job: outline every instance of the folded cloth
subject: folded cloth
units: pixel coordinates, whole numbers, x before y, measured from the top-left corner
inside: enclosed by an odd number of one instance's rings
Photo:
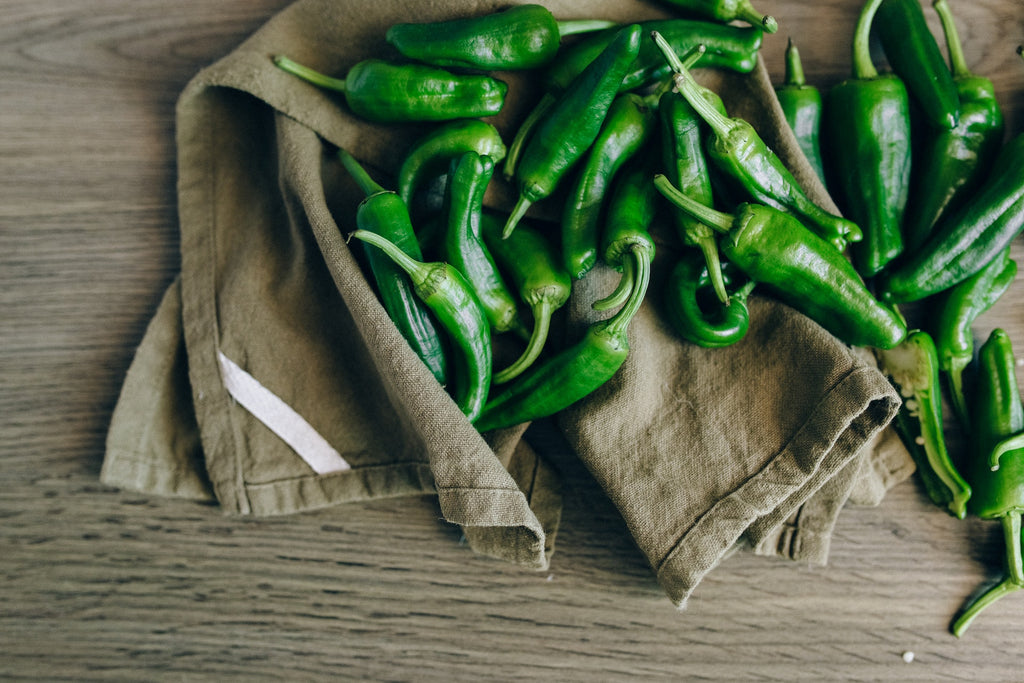
[[[345,242],[362,194],[330,151],[343,146],[385,182],[424,126],[371,124],[348,114],[343,97],[317,89],[276,68],[269,57],[281,53],[325,73],[342,75],[361,58],[390,55],[383,38],[388,25],[408,19],[408,3],[395,0],[300,0],[281,12],[225,57],[199,72],[177,102],[178,203],[181,234],[181,275],[169,286],[134,358],[111,422],[101,479],[107,484],[152,493],[216,501],[228,514],[286,514],[386,496],[436,494],[444,519],[462,527],[472,550],[528,567],[547,568],[560,518],[559,477],[523,436],[526,425],[480,436],[398,333]],[[855,479],[877,499],[900,477],[879,478],[900,468],[867,466],[877,456],[866,444],[888,424],[896,398],[880,373],[804,317],[766,297],[753,301],[751,336],[733,349],[705,351],[674,339],[648,304],[630,332],[634,353],[612,385],[565,414],[562,424],[573,446],[623,512],[673,600],[680,602],[726,547],[743,537],[768,550],[795,514],[813,502],[832,515],[848,499]],[[717,82],[736,115],[751,116],[803,182],[818,183],[776,110],[763,61],[752,76],[729,75]],[[669,16],[641,0],[556,1],[546,3],[557,16],[609,18],[622,22]],[[497,11],[507,2],[454,0],[422,6],[415,20],[427,21]],[[511,73],[508,102],[494,122],[508,137],[530,102],[530,80]],[[488,205],[509,210],[509,189],[496,183]],[[580,285],[580,302],[602,286],[600,269]],[[666,497],[641,501],[640,483],[656,484]],[[576,303],[573,323],[585,322],[589,304]],[[534,214],[558,213],[541,202]],[[829,524],[821,523],[814,532],[827,538]],[[851,485],[836,486],[845,470]]]

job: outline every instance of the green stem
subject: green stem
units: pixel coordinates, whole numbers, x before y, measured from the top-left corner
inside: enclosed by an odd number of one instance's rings
[[[962,45],[952,12],[947,0],[933,0],[933,7],[939,16],[946,42],[950,61],[951,70],[955,79],[969,78],[975,75],[968,69],[963,50]]]
[[[558,31],[561,37],[583,33],[591,32],[619,26],[617,22],[605,20],[582,20],[567,20],[557,21]]]
[[[686,99],[704,121],[709,125],[717,136],[726,137],[737,125],[712,105],[708,98],[702,96],[702,91],[706,89],[695,81],[692,75],[685,65],[685,61],[677,55],[668,41],[656,31],[652,31],[651,36],[668,63],[674,75],[674,81],[677,89]],[[700,44],[693,48],[687,53],[687,57],[695,50],[699,50],[701,54],[706,51],[706,45]]]
[[[554,309],[551,301],[544,299],[535,306],[533,312],[534,326],[526,347],[520,357],[513,363],[503,370],[494,374],[492,381],[497,384],[508,382],[518,376],[533,364],[539,356],[543,349],[549,332],[551,315]]]
[[[529,137],[538,124],[558,100],[553,93],[545,93],[524,120],[518,129],[511,143],[509,144],[503,166],[503,174],[506,180],[513,180],[518,160]]]
[[[953,624],[951,630],[955,636],[961,637],[965,631],[979,614],[989,606],[1003,597],[1024,587],[1007,578],[984,593],[963,611]]]
[[[430,266],[410,257],[401,249],[387,238],[367,230],[359,229],[350,234],[350,237],[354,237],[377,247],[384,251],[399,267],[409,275],[414,285],[418,286],[427,280],[431,271]]]
[[[613,336],[624,334],[630,322],[639,310],[647,291],[650,280],[650,271],[652,255],[649,249],[643,248],[632,248],[630,253],[634,262],[636,276],[634,280],[634,285],[629,297],[621,309],[609,320],[605,329]]]
[[[748,23],[755,26],[760,25],[764,31],[770,34],[776,33],[778,29],[778,22],[772,15],[763,15],[754,8],[748,0],[741,0],[736,8],[735,14],[737,19]]]
[[[667,177],[662,174],[657,174],[654,178],[654,183],[657,189],[672,203],[709,227],[724,234],[731,230],[733,223],[733,216],[706,206],[684,194],[669,181]]]
[[[615,290],[608,296],[593,303],[592,308],[596,311],[605,311],[623,305],[628,298],[634,286],[635,276],[635,261],[631,258],[625,258],[622,263],[623,271]]]
[[[794,86],[804,86],[806,83],[805,76],[799,52],[791,37],[788,41],[785,53],[785,85]]]
[[[524,196],[520,195],[503,229],[502,238],[505,239],[511,235],[518,223],[526,213],[533,202]]]
[[[1010,579],[1020,585],[1024,586],[1024,559],[1022,559],[1022,536],[1021,511],[1012,511],[1002,516],[1002,523],[1006,548],[1008,571]]]
[[[342,93],[346,92],[346,80],[328,76],[296,62],[285,56],[281,55],[276,55],[272,58],[275,65],[283,70],[312,84],[325,89],[337,91]]]
[[[995,471],[999,469],[1001,457],[1009,452],[1020,449],[1024,449],[1024,432],[1020,432],[1004,439],[997,443],[990,454],[989,461],[991,470]]]
[[[729,306],[729,295],[727,291],[721,266],[717,241],[709,234],[708,238],[699,240],[697,244],[703,254],[711,283],[717,298],[725,306]]]
[[[856,79],[868,79],[878,77],[878,72],[870,55],[870,43],[871,25],[882,0],[869,0],[860,13],[854,33],[852,51],[853,73]]]
[[[377,183],[348,151],[339,147],[337,154],[342,164],[367,196],[388,191]]]

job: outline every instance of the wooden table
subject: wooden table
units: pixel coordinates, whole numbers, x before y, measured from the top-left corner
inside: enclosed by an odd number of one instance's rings
[[[998,524],[952,518],[928,504],[915,480],[896,487],[878,508],[847,508],[840,517],[827,568],[739,553],[729,558],[699,586],[685,613],[672,608],[606,497],[569,454],[552,454],[566,481],[564,514],[550,571],[535,573],[476,556],[460,540],[459,530],[443,522],[433,497],[387,500],[274,519],[227,518],[219,508],[113,490],[98,483],[107,424],[134,349],[179,261],[175,202],[174,101],[194,72],[222,56],[286,4],[288,0],[4,0],[0,25],[0,302],[0,443],[0,678],[92,680],[357,678],[399,680],[646,679],[797,680],[1023,680],[1024,593],[993,607],[960,641],[947,632],[949,620],[972,590],[1002,574]],[[993,79],[1012,133],[1024,131],[1024,66],[1012,50],[1024,40],[1024,13],[1018,0],[953,1],[971,67]],[[849,74],[849,39],[859,1],[759,0],[798,39],[810,81],[826,87]],[[1024,346],[1024,279],[978,324],[978,335],[1002,325]],[[766,39],[764,55],[775,77],[781,78],[785,34]],[[1014,258],[1024,263],[1024,240],[1016,241]]]

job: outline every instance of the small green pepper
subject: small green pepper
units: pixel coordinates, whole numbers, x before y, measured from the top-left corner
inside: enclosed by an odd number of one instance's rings
[[[802,61],[797,47],[790,37],[785,53],[785,69],[784,82],[775,88],[776,95],[788,124],[805,156],[822,183],[826,182],[820,146],[820,133],[823,105],[821,91],[816,87],[806,82]]]
[[[905,84],[911,96],[919,105],[925,120],[935,128],[951,128],[957,125],[959,117],[959,102],[955,85],[936,40],[929,28],[922,7],[921,0],[884,0],[878,10],[877,30],[887,59],[893,70]]]
[[[749,315],[747,300],[756,283],[739,276],[735,280],[746,280],[743,284],[730,293],[727,305],[718,300],[717,295],[705,296],[705,290],[712,290],[707,267],[699,252],[689,250],[681,255],[673,267],[663,291],[666,318],[675,331],[685,340],[705,348],[720,348],[736,343],[745,336],[749,328]],[[723,280],[726,285],[733,284],[735,273],[732,264],[727,263],[723,268]]]
[[[390,241],[378,234],[360,229],[353,232],[351,236],[379,248],[409,275],[416,293],[432,311],[449,336],[458,352],[455,356],[455,385],[453,397],[460,409],[471,422],[478,417],[487,400],[491,380],[492,362],[490,326],[483,307],[469,283],[454,267],[442,262],[425,263],[412,258]]]
[[[564,269],[560,253],[539,230],[521,223],[515,232],[506,239],[502,238],[504,219],[486,210],[482,220],[482,231],[485,242],[496,262],[518,291],[520,298],[532,311],[533,326],[529,340],[519,358],[503,370],[493,373],[493,384],[505,383],[520,375],[537,360],[545,346],[553,313],[565,304],[571,293],[571,275]]]
[[[320,88],[343,93],[346,103],[354,115],[369,121],[386,123],[401,122],[426,122],[491,116],[501,112],[508,87],[504,82],[485,75],[471,74],[457,74],[435,67],[417,64],[394,64],[378,59],[363,60],[352,66],[344,79],[330,77],[284,56],[273,56],[275,66]]]
[[[386,32],[386,41],[396,48],[403,56],[437,66],[473,68],[484,70],[522,70],[544,66],[554,59],[563,36],[594,31],[614,26],[614,22],[599,20],[557,20],[547,8],[537,4],[524,4],[498,12],[437,22],[403,23],[392,25]]]
[[[505,283],[483,239],[481,225],[484,194],[493,174],[494,166],[490,158],[471,151],[463,154],[453,162],[447,185],[445,210],[447,225],[445,234],[444,253],[448,262],[452,265],[469,281],[483,306],[494,332],[520,331],[524,329],[518,313],[518,302]]]
[[[722,213],[693,200],[673,187],[664,175],[656,175],[654,181],[659,191],[672,203],[687,211],[723,235],[720,245],[723,255],[754,281],[769,286],[779,298],[810,318],[847,344],[887,349],[897,345],[905,338],[907,330],[902,317],[876,300],[848,260],[830,244],[809,230],[792,215],[766,205],[744,203],[739,205],[733,215]]]
[[[446,383],[449,370],[440,332],[430,312],[415,294],[407,277],[390,259],[381,257],[376,250],[366,249],[367,260],[384,308],[402,335],[442,385]],[[361,229],[382,235],[411,257],[417,259],[422,256],[406,205],[395,192],[388,191],[373,180],[362,166],[345,149],[339,149],[337,154],[340,161],[366,195],[356,211],[356,224]]]
[[[506,155],[506,147],[497,129],[490,123],[477,119],[463,119],[442,124],[416,141],[408,152],[399,170],[397,178],[397,192],[411,209],[417,190],[429,177],[444,174],[453,159],[466,152],[472,151],[482,156],[488,156],[496,166]]]
[[[960,474],[950,457],[945,439],[938,354],[931,336],[923,330],[912,330],[902,344],[891,349],[878,352],[881,369],[887,374],[904,399],[896,420],[898,432],[915,462],[929,496],[935,504],[945,508],[957,518],[962,519],[966,514],[966,505],[972,494],[971,488]]]
[[[760,13],[754,8],[749,0],[662,0],[667,4],[677,8],[692,12],[717,21],[727,23],[738,20],[762,27],[767,33],[775,33],[778,29],[778,24],[774,17]]]
[[[803,221],[842,251],[848,241],[860,241],[861,229],[853,222],[827,212],[809,199],[789,170],[764,142],[750,123],[741,118],[725,116],[713,106],[703,92],[709,90],[697,83],[662,37],[655,32],[652,36],[672,68],[676,87],[711,129],[705,148],[708,159],[726,175],[736,181],[754,201],[796,214]]]
[[[972,414],[971,447],[966,472],[974,491],[969,510],[983,519],[999,519],[1002,525],[1005,545],[1006,575],[1004,579],[971,602],[952,622],[951,631],[959,638],[981,612],[1005,596],[1024,588],[1024,563],[1022,549],[1021,515],[1024,510],[1024,409],[1016,376],[1016,364],[1010,339],[1003,329],[995,329],[979,351],[979,371],[974,410]]]
[[[974,74],[968,69],[949,4],[946,0],[935,0],[933,6],[940,16],[948,48],[951,68],[960,104],[960,114],[956,127],[925,131],[926,138],[915,153],[910,201],[903,225],[905,245],[908,251],[916,251],[927,239],[940,215],[955,210],[979,188],[1004,137],[1004,118],[991,81]]]
[[[826,98],[823,125],[831,160],[831,182],[837,201],[847,214],[863,229],[864,239],[852,248],[852,255],[859,272],[865,277],[873,277],[904,250],[901,225],[909,193],[911,174],[911,134],[910,101],[906,88],[900,78],[892,74],[880,75],[873,63],[869,47],[869,37],[881,0],[870,0],[863,7],[854,32],[852,53],[853,75],[829,90]]]
[[[580,160],[597,137],[626,70],[636,57],[640,42],[640,27],[634,24],[619,31],[607,47],[572,83],[557,100],[527,142],[515,171],[515,181],[518,187],[519,197],[505,227],[506,236],[512,232],[531,204],[550,195],[569,171]]]
[[[1010,249],[1006,249],[979,272],[938,295],[931,306],[933,321],[933,338],[937,348],[940,368],[948,380],[950,399],[957,415],[964,426],[968,425],[968,410],[963,383],[963,373],[973,359],[974,349],[972,325],[979,316],[993,306],[1012,284],[1017,272],[1017,264],[1010,256]]]

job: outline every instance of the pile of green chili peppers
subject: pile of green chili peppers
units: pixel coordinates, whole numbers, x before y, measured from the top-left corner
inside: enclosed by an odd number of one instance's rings
[[[629,326],[647,298],[683,343],[712,349],[744,342],[753,293],[776,298],[796,309],[851,346],[870,347],[905,401],[896,425],[911,452],[928,496],[952,515],[1001,519],[1007,543],[1007,577],[964,611],[951,628],[958,636],[988,604],[1022,587],[1020,514],[1024,506],[1024,420],[1008,341],[1000,331],[976,355],[971,325],[1007,291],[1017,272],[1008,247],[1024,227],[1024,133],[1004,142],[1004,121],[990,81],[969,71],[947,0],[934,0],[949,57],[947,65],[917,0],[865,0],[853,33],[852,76],[824,92],[808,83],[796,44],[790,39],[777,98],[795,140],[821,184],[831,192],[841,213],[817,204],[749,122],[729,114],[720,96],[694,79],[693,69],[754,70],[763,39],[780,25],[744,0],[662,0],[679,18],[622,25],[592,17],[560,21],[540,4],[526,4],[486,15],[390,26],[384,38],[400,59],[366,59],[336,78],[277,54],[273,63],[311,86],[338,92],[351,115],[379,123],[427,126],[390,177],[375,178],[345,149],[334,154],[364,194],[351,237],[363,243],[363,263],[397,329],[479,432],[507,428],[558,413],[610,381],[629,356]],[[618,272],[617,284],[591,304],[601,318],[575,339],[556,332],[575,285],[597,267]],[[540,89],[527,115],[510,130],[496,127],[509,90],[502,73],[529,72]],[[972,444],[969,463],[947,449],[942,403],[947,396]],[[880,72],[872,60],[871,37],[880,40],[890,69]],[[488,200],[496,188],[518,199],[503,213]],[[650,287],[657,256],[668,276]],[[530,209],[542,203],[553,209],[544,220]],[[921,325],[907,325],[923,310]]]

